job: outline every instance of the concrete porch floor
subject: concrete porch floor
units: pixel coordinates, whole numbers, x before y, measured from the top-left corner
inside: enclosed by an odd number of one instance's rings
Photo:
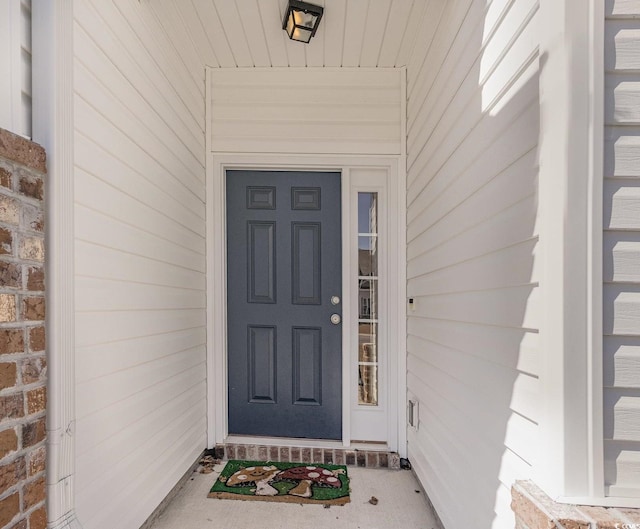
[[[225,464],[218,464],[212,474],[194,473],[159,517],[150,525],[148,529],[242,529],[253,527],[264,529],[316,529],[322,527],[337,529],[438,529],[439,525],[430,509],[426,498],[412,472],[403,470],[372,469],[348,467],[351,489],[351,502],[344,506],[333,506],[329,508],[319,505],[305,505],[271,502],[224,500],[207,498],[208,492]],[[379,500],[376,506],[368,502],[373,495]]]

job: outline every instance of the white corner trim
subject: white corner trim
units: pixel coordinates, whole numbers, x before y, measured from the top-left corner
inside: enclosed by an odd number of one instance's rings
[[[407,103],[408,99],[407,86],[407,68],[403,67],[398,69],[401,77],[401,155],[398,159],[397,176],[398,232],[398,246],[399,250],[397,258],[398,282],[397,302],[398,312],[397,316],[398,336],[398,364],[397,368],[398,408],[397,426],[398,436],[398,452],[400,456],[406,458],[408,454],[407,393],[407,264],[407,244],[406,240],[407,210],[406,198],[407,194]]]
[[[590,333],[587,337],[588,355],[588,419],[589,423],[588,454],[590,462],[589,471],[589,488],[588,493],[590,497],[603,499],[605,495],[604,461],[603,358],[603,249],[604,119],[605,82],[604,65],[604,50],[605,0],[592,0],[589,12],[589,90],[590,94],[589,105],[590,120],[589,125],[589,160],[588,183],[589,200],[587,245],[589,258],[587,262],[588,285],[587,316]]]
[[[543,304],[540,334],[541,368],[540,454],[535,469],[536,481],[549,496],[556,498],[602,495],[597,482],[601,475],[601,442],[597,439],[601,432],[601,349],[599,333],[601,329],[601,262],[601,232],[602,172],[601,152],[602,146],[602,36],[597,27],[604,18],[603,0],[569,0],[559,3],[554,0],[540,0],[540,174],[539,210],[542,259],[541,291]]]
[[[223,443],[228,433],[227,422],[227,375],[226,355],[227,339],[226,306],[226,237],[225,166],[209,151],[206,156],[209,161],[207,168],[207,261],[207,311],[208,315],[207,348],[207,363],[211,368],[208,373],[208,384],[211,406],[208,411],[210,419],[208,429],[209,447]]]
[[[215,309],[220,300],[216,298],[217,289],[216,268],[217,260],[213,257],[217,254],[219,242],[212,236],[216,233],[216,225],[221,214],[212,207],[218,190],[214,189],[215,185],[213,170],[213,160],[211,154],[211,92],[211,71],[210,67],[205,67],[205,143],[206,147],[205,160],[205,167],[206,183],[205,187],[206,249],[206,288],[207,362],[207,439],[208,447],[212,447],[218,442],[217,433],[219,429],[216,407],[218,383],[215,348],[219,330],[216,324]]]
[[[46,148],[48,169],[46,180],[47,214],[46,250],[47,300],[48,399],[47,420],[48,445],[47,478],[47,511],[49,528],[81,528],[74,512],[75,427],[74,260],[74,155],[73,148],[74,130],[73,109],[74,97],[73,74],[73,2],[66,0],[53,0],[46,2],[33,2],[33,92],[34,140]]]

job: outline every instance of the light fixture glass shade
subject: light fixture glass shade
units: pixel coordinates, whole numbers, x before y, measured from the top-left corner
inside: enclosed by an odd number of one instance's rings
[[[292,12],[295,25],[301,27],[312,29],[315,27],[316,20],[318,19],[318,16],[311,13],[301,11],[293,10]]]
[[[289,0],[283,23],[283,28],[287,33],[290,39],[306,43],[314,36],[323,13],[323,7],[317,6],[296,0]]]

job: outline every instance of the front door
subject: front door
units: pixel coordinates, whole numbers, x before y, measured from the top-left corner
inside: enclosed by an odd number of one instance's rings
[[[226,171],[227,202],[228,429],[230,434],[330,439],[342,439],[342,349],[341,302],[342,268],[341,245],[341,173],[265,171]]]

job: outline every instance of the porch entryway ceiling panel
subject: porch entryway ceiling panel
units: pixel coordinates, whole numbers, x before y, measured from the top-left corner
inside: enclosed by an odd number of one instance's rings
[[[147,0],[182,57],[188,56],[195,50],[204,65],[223,68],[250,67],[396,67],[406,66],[420,29],[423,15],[429,0],[315,0],[311,2],[326,7],[317,35],[307,45],[289,40],[281,26],[287,0]]]

